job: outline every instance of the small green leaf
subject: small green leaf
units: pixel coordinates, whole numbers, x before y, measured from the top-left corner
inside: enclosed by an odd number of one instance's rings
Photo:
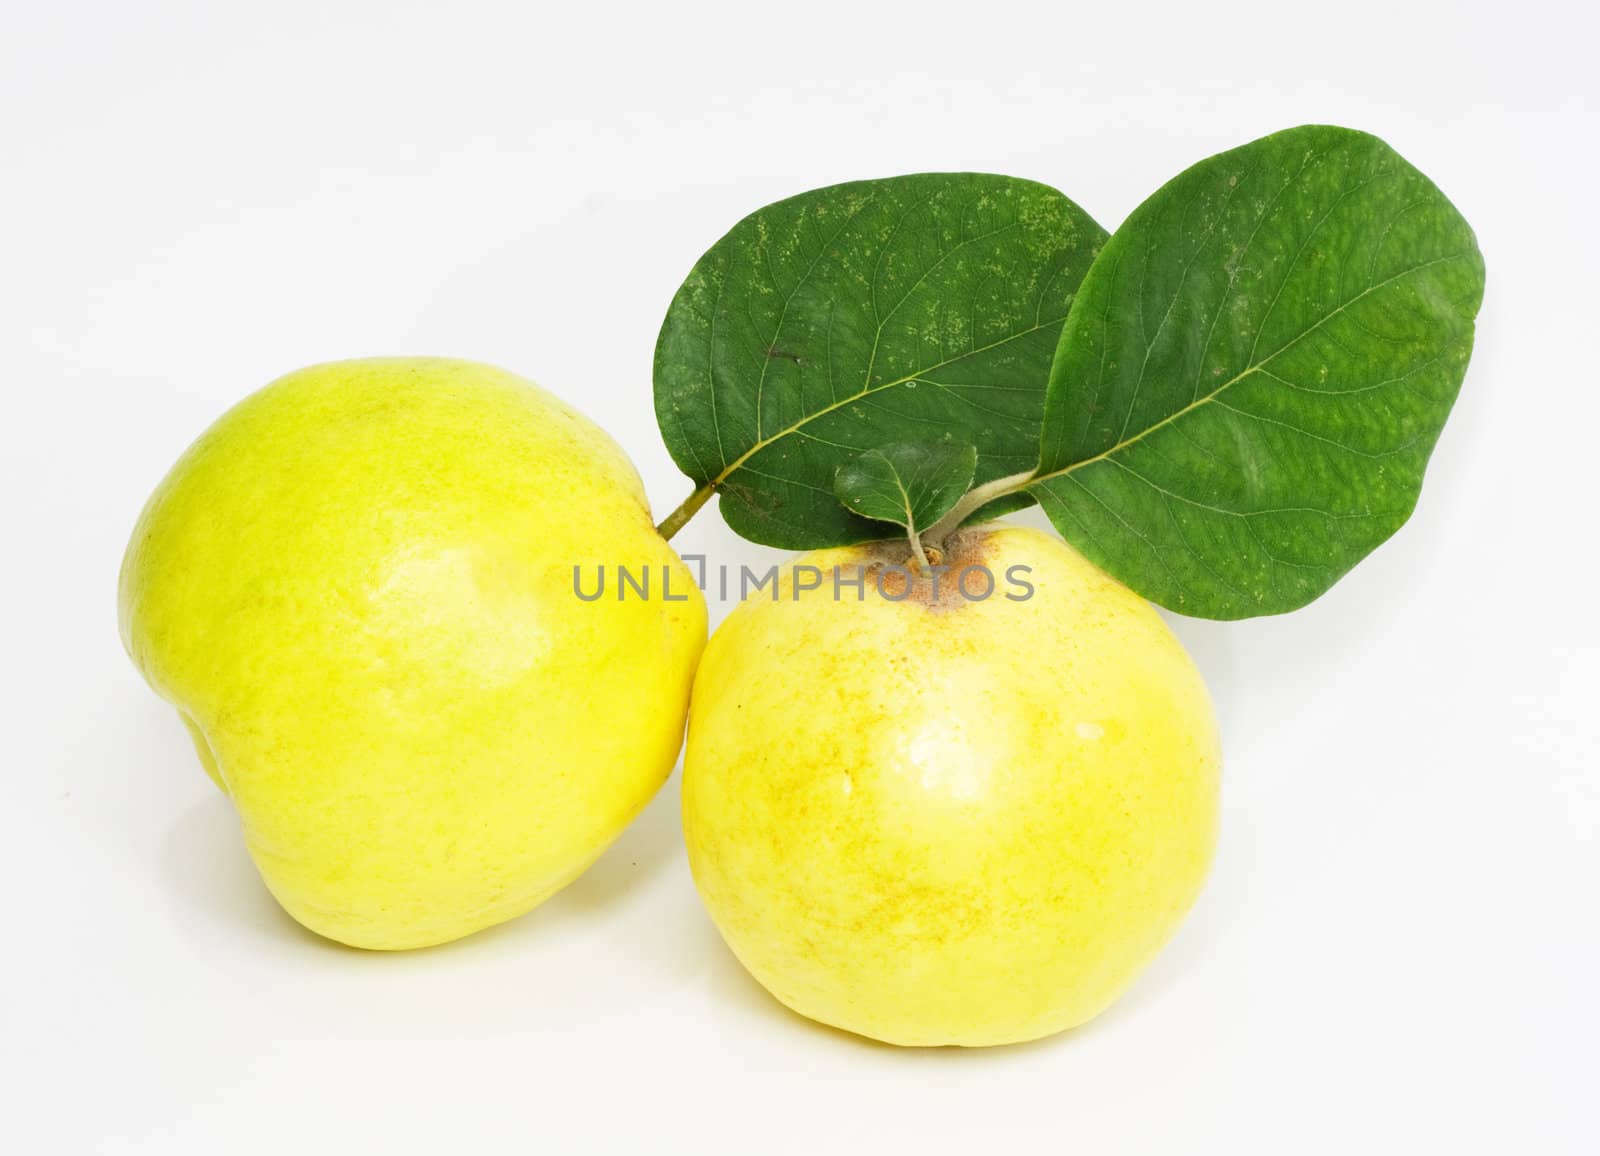
[[[1185,614],[1227,619],[1290,611],[1314,599],[1404,523],[1416,503],[1427,460],[1459,390],[1471,349],[1485,271],[1471,228],[1437,188],[1384,143],[1368,135],[1332,126],[1290,129],[1204,161],[1172,180],[1137,209],[1106,245],[1075,299],[1052,369],[1038,479],[1029,487],[1058,529],[1096,563],[1146,597]]]
[[[977,461],[975,446],[952,443],[898,443],[869,451],[838,469],[834,485],[835,493],[848,510],[862,517],[898,524],[914,536],[939,521],[971,487]]]
[[[676,463],[697,483],[721,493],[721,512],[736,532],[757,542],[796,549],[846,544],[879,536],[882,529],[842,508],[832,492],[837,469],[873,447],[953,434],[976,448],[978,481],[1026,470],[1036,461],[1049,364],[1076,288],[1106,234],[1061,193],[1033,182],[986,174],[922,174],[822,188],[763,208],[740,222],[700,259],[670,305],[655,351],[655,407],[664,440]]]

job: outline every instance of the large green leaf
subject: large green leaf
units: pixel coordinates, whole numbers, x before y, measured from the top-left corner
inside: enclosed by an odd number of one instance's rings
[[[838,469],[833,487],[839,500],[851,511],[863,517],[898,524],[914,536],[929,528],[950,511],[971,486],[976,464],[976,452],[971,445],[952,442],[897,443],[868,451]]]
[[[700,259],[672,302],[657,343],[654,403],[663,437],[678,466],[701,486],[719,491],[723,515],[738,533],[755,541],[794,549],[844,544],[880,536],[882,528],[843,509],[831,489],[837,468],[866,450],[895,442],[937,439],[949,431],[976,447],[978,481],[1027,469],[1036,461],[1046,382],[1061,323],[1105,232],[1065,196],[1041,184],[987,174],[923,174],[832,186],[770,205],[741,221]]]
[[[1458,391],[1469,357],[1485,273],[1472,230],[1437,188],[1381,141],[1349,129],[1313,126],[1288,130],[1203,161],[1171,181],[1136,210],[1108,243],[1079,289],[1052,368],[1038,479],[1030,487],[1058,529],[1090,558],[1144,596],[1182,613],[1225,619],[1288,611],[1311,601],[1401,525],[1415,505],[1426,463]]]

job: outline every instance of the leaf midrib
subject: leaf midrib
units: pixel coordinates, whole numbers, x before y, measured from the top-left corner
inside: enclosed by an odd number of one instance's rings
[[[1221,396],[1229,388],[1248,377],[1264,370],[1267,365],[1325,324],[1367,296],[1410,275],[1438,265],[1469,258],[1472,251],[1464,251],[1411,266],[1366,288],[1317,320],[1257,363],[1249,366],[1213,390],[1132,436],[1124,438],[1106,450],[1048,473],[1037,474],[1026,483],[1027,488],[1068,475],[1081,468],[1109,458]]]
[[[1018,331],[988,345],[975,347],[960,354],[901,377],[875,386],[869,385],[858,392],[836,400],[763,439],[759,440],[706,483],[713,488],[718,487],[760,451],[790,435],[802,432],[806,425],[824,416],[880,392],[915,381],[925,380],[927,375],[966,359],[985,353],[1049,327],[1062,324],[1067,317],[1063,315]],[[942,386],[948,383],[931,383]]]

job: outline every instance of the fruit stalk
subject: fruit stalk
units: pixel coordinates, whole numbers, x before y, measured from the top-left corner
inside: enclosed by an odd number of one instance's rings
[[[714,484],[706,483],[695,490],[657,526],[657,531],[663,539],[670,540],[703,506],[710,498],[714,492]]]
[[[957,501],[947,514],[921,535],[922,541],[931,548],[942,549],[945,539],[975,513],[989,503],[1023,489],[1034,477],[1037,470],[1028,470],[1016,474],[998,478],[974,487]]]
[[[672,536],[688,524],[688,520],[697,515],[700,508],[710,500],[710,496],[718,489],[708,482],[678,504],[678,508],[668,514],[656,528],[656,532],[668,541],[672,541]]]

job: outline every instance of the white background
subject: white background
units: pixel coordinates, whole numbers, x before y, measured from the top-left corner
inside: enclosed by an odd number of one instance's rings
[[[0,486],[5,508],[0,753],[0,1145],[15,1153],[371,1151],[1022,1152],[1585,1152],[1600,1150],[1595,630],[1597,327],[1595,7],[1588,3],[1051,3],[702,5],[39,3],[6,2],[0,22]],[[839,180],[931,169],[990,169],[1056,184],[1110,228],[1160,183],[1200,157],[1307,120],[1374,130],[1437,181],[1478,230],[1490,272],[1475,358],[1413,522],[1322,601],[1291,617],[1234,624],[1175,621],[1215,692],[1227,747],[1224,843],[1208,890],[1174,944],[1122,1002],[1087,1029],[1035,1045],[977,1052],[891,1050],[808,1024],[772,1002],[727,954],[696,900],[676,827],[677,779],[592,871],[529,917],[446,948],[404,955],[360,954],[313,939],[280,914],[253,874],[228,804],[202,775],[176,719],[137,679],[116,638],[113,587],[124,541],[144,498],[185,444],[243,393],[307,362],[376,353],[439,353],[491,360],[536,378],[605,424],[635,458],[660,515],[688,491],[657,437],[649,405],[652,342],[670,296],[697,256],[742,214],[781,196]],[[765,558],[705,511],[675,544],[735,562]]]

